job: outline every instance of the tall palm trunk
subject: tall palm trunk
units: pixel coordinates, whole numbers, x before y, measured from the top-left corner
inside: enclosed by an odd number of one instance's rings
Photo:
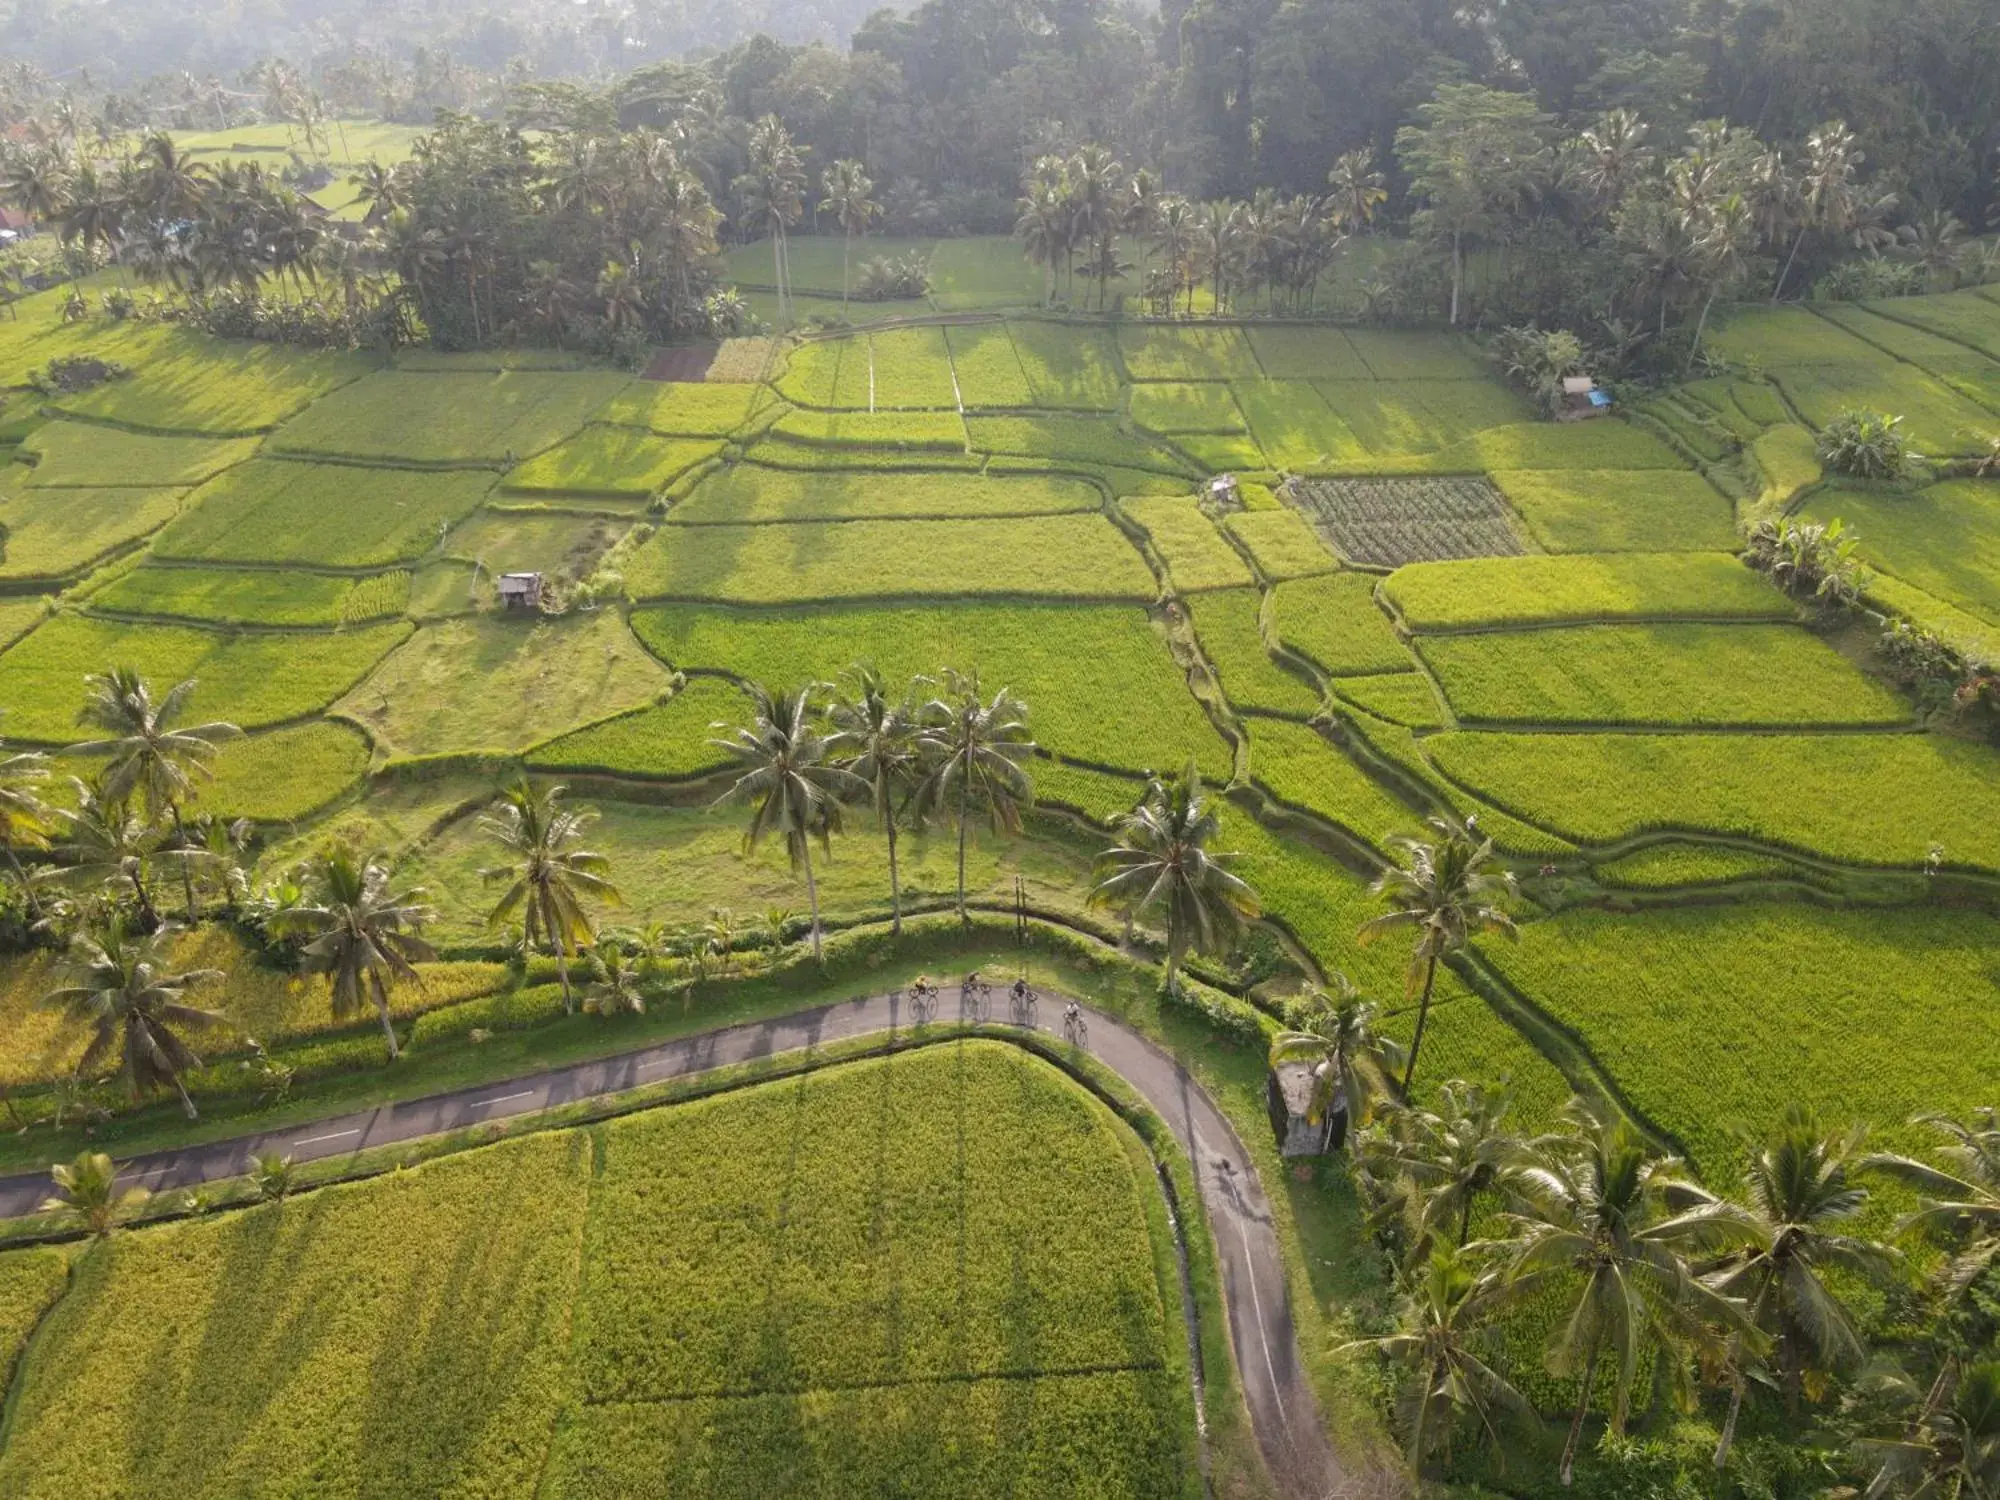
[[[1730,1405],[1713,1458],[1713,1467],[1720,1472],[1725,1469],[1734,1440],[1740,1412],[1744,1399],[1747,1383],[1742,1373],[1738,1372],[1733,1375]]]
[[[1452,327],[1458,326],[1460,312],[1463,274],[1462,232],[1455,230],[1452,239],[1452,261],[1453,275],[1449,322]]]
[[[1699,353],[1706,322],[1717,294],[1717,287],[1712,285],[1706,298],[1699,316],[1686,364],[1684,368],[1684,377],[1691,373],[1693,365]]]
[[[191,864],[184,825],[177,802],[170,802],[170,811],[176,832],[177,841],[180,846],[185,901],[190,927],[196,920],[195,901],[191,875]]]
[[[545,888],[539,898],[541,925],[546,934],[555,958],[563,997],[565,1015],[574,1014],[574,999],[567,964],[567,947],[566,936],[559,927],[555,919],[554,902]]]
[[[1574,1463],[1584,1423],[1588,1413],[1596,1366],[1598,1361],[1600,1344],[1594,1341],[1582,1376],[1582,1389],[1576,1411],[1571,1422],[1561,1458],[1559,1470],[1559,1482],[1566,1488],[1572,1484]]]
[[[198,1118],[198,1113],[196,1107],[189,1094],[181,1077],[175,1072],[173,1081],[186,1118],[191,1121]]]
[[[1428,958],[1425,982],[1420,1002],[1419,1018],[1413,1038],[1402,1086],[1403,1097],[1408,1098],[1430,1008],[1438,959],[1434,953]]]
[[[820,909],[817,892],[816,878],[813,870],[810,851],[810,837],[803,841],[803,866],[808,894],[811,923],[811,943],[815,964],[823,962],[822,947]]]
[[[1786,260],[1774,287],[1771,300],[1774,305],[1779,301],[1809,227],[1802,224],[1795,237]]]
[[[957,866],[957,910],[962,922],[969,922],[966,900],[966,871],[969,787],[962,778],[959,796]]]
[[[374,986],[374,1001],[380,1023],[384,1033],[391,1062],[398,1061],[400,1055],[398,1043],[393,1027],[388,1000],[378,981]]]
[[[892,897],[892,935],[900,937],[902,930],[897,834],[894,815],[891,811],[885,818],[885,826]]]
[[[774,263],[774,280],[776,285],[778,316],[781,334],[784,330],[785,320],[785,294],[782,226],[774,223],[772,243]]]
[[[843,242],[843,299],[842,303],[843,319],[848,316],[850,291],[850,273],[849,268],[851,255],[852,231],[843,224],[844,235]]]

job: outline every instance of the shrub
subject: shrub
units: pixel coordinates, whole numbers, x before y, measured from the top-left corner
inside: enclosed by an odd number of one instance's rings
[[[1582,372],[1587,356],[1581,340],[1569,330],[1544,331],[1527,325],[1505,328],[1495,339],[1495,351],[1509,375],[1551,417],[1564,407],[1564,379]]]
[[[129,378],[133,372],[128,365],[86,354],[56,357],[45,367],[30,372],[27,383],[44,396],[59,396],[79,393],[109,381]]]
[[[1753,564],[1769,573],[1776,584],[1795,598],[1815,600],[1824,609],[1835,610],[1855,607],[1871,580],[1858,555],[1859,540],[1838,517],[1822,523],[1784,517],[1760,523],[1752,535],[1748,554]]]
[[[851,294],[855,299],[870,302],[919,299],[927,296],[932,288],[930,259],[921,253],[913,251],[901,256],[882,256],[863,261],[856,267]]]
[[[1909,450],[1901,431],[1902,417],[1847,409],[1832,419],[1818,436],[1816,454],[1827,468],[1853,477],[1872,480],[1894,480],[1903,477],[1920,456]]]

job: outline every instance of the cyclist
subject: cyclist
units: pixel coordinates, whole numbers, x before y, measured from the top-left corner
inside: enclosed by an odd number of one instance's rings
[[[1011,990],[1011,997],[1016,1006],[1025,1006],[1032,997],[1032,993],[1025,976],[1021,976],[1015,981]]]

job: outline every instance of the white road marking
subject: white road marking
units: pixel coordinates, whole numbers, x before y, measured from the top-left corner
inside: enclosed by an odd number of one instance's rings
[[[1251,1293],[1259,1342],[1270,1379],[1274,1402],[1281,1425],[1290,1428],[1285,1409],[1284,1392],[1275,1370],[1274,1360],[1266,1333],[1266,1327],[1247,1230],[1239,1216],[1237,1226],[1244,1256],[1245,1274]]]
[[[507,1095],[469,1103],[466,1107],[471,1108],[483,1108],[534,1097],[536,1091],[528,1090]]]
[[[333,1132],[302,1139],[293,1143],[297,1148],[339,1139],[356,1136],[362,1133],[362,1128],[357,1127],[352,1129],[337,1132]]]

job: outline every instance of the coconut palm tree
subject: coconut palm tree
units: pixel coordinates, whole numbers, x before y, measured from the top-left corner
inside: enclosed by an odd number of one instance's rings
[[[1774,1344],[1788,1406],[1796,1413],[1808,1363],[1831,1369],[1860,1363],[1867,1349],[1851,1315],[1824,1277],[1830,1271],[1871,1279],[1885,1275],[1895,1264],[1894,1254],[1879,1244],[1841,1232],[1840,1226],[1858,1216],[1870,1195],[1855,1180],[1860,1133],[1828,1134],[1808,1108],[1793,1104],[1770,1139],[1752,1154],[1744,1177],[1748,1203],[1722,1205],[1742,1233],[1744,1245],[1706,1275],[1707,1284],[1745,1304],[1750,1322]],[[1718,1470],[1726,1465],[1747,1385],[1741,1357],[1732,1359],[1732,1397],[1714,1461]],[[1697,1203],[1707,1196],[1680,1194],[1682,1202]]]
[[[69,1163],[53,1165],[50,1175],[56,1192],[42,1203],[41,1210],[86,1229],[96,1238],[107,1238],[117,1226],[131,1218],[150,1195],[143,1188],[120,1188],[118,1171],[109,1155],[101,1152],[84,1152]]]
[[[1165,983],[1172,992],[1183,960],[1190,949],[1207,955],[1226,952],[1260,911],[1254,891],[1228,867],[1235,856],[1211,850],[1221,825],[1204,791],[1198,769],[1191,759],[1181,775],[1169,782],[1154,780],[1143,803],[1119,823],[1117,842],[1098,856],[1091,903],[1125,908],[1140,916],[1163,907],[1168,947]]]
[[[31,918],[38,921],[42,914],[40,900],[19,859],[21,851],[37,852],[46,850],[59,822],[56,813],[43,801],[39,791],[50,775],[47,756],[38,752],[24,752],[0,758],[0,852],[4,852],[10,870],[26,901]]]
[[[1863,1438],[1857,1445],[1856,1456],[1873,1472],[1863,1500],[1885,1500],[1892,1496],[1915,1500],[1983,1500],[2000,1493],[2000,1361],[1986,1361],[1965,1366],[1950,1363],[1928,1387],[1899,1369],[1885,1368],[1868,1377],[1858,1395],[1882,1412],[1891,1425],[1887,1435]]]
[[[1020,808],[1033,800],[1033,785],[1022,764],[1036,749],[1027,727],[1028,706],[1009,689],[1002,687],[990,700],[984,699],[977,671],[967,674],[948,668],[942,675],[938,694],[921,708],[919,751],[924,770],[912,803],[919,823],[948,810],[957,826],[957,911],[962,921],[969,921],[966,903],[966,857],[968,832],[973,812],[983,810],[995,831],[1018,832]]]
[[[1342,975],[1337,974],[1334,996],[1318,990],[1307,993],[1298,1009],[1289,1014],[1290,1026],[1275,1037],[1270,1048],[1270,1065],[1299,1061],[1311,1065],[1315,1082],[1308,1119],[1316,1124],[1338,1099],[1345,1101],[1350,1129],[1368,1123],[1375,1102],[1391,1095],[1391,1076],[1402,1051],[1398,1044],[1376,1031],[1377,1007],[1361,998]]]
[[[1373,151],[1363,148],[1344,153],[1337,157],[1328,175],[1334,217],[1346,233],[1364,233],[1371,227],[1376,208],[1388,199],[1385,176],[1375,169]]]
[[[1540,1142],[1537,1162],[1522,1172],[1523,1208],[1508,1215],[1516,1230],[1506,1276],[1513,1296],[1558,1296],[1564,1305],[1546,1353],[1551,1374],[1579,1379],[1578,1402],[1562,1452],[1558,1477],[1568,1487],[1582,1430],[1593,1399],[1599,1364],[1608,1351],[1615,1360],[1611,1417],[1612,1431],[1623,1434],[1641,1347],[1650,1340],[1664,1351],[1719,1343],[1719,1336],[1755,1336],[1739,1304],[1703,1284],[1691,1271],[1688,1256],[1731,1248],[1741,1230],[1711,1203],[1677,1214],[1670,1206],[1669,1188],[1688,1183],[1682,1162],[1654,1156],[1632,1127],[1602,1102],[1578,1098],[1566,1110],[1572,1131]],[[1683,1370],[1683,1360],[1668,1358],[1674,1372]]]
[[[1706,292],[1693,335],[1683,375],[1690,373],[1699,354],[1707,319],[1718,296],[1735,286],[1748,273],[1749,258],[1756,248],[1757,231],[1750,209],[1740,194],[1731,194],[1702,212],[1692,234],[1698,277]]]
[[[1195,252],[1211,283],[1214,314],[1220,316],[1225,309],[1226,296],[1241,268],[1245,227],[1245,206],[1222,199],[1202,204],[1197,214],[1194,239]],[[1189,312],[1193,311],[1193,277],[1190,277]]]
[[[596,812],[561,805],[566,788],[557,784],[539,792],[524,779],[503,794],[496,811],[482,816],[479,826],[508,856],[507,863],[480,872],[487,882],[507,882],[506,889],[488,916],[488,927],[497,928],[520,915],[526,944],[546,946],[555,957],[566,1013],[574,1012],[574,1001],[567,960],[596,941],[588,903],[622,904],[622,895],[609,878],[610,862],[605,855],[580,847]]]
[[[1494,931],[1513,938],[1514,922],[1497,901],[1515,894],[1513,873],[1497,870],[1492,840],[1476,836],[1473,827],[1443,816],[1429,819],[1435,842],[1396,835],[1388,841],[1403,861],[1387,870],[1371,885],[1371,893],[1387,898],[1396,909],[1361,925],[1356,940],[1364,946],[1392,932],[1415,931],[1405,993],[1421,997],[1418,1019],[1401,1086],[1408,1097],[1428,1017],[1439,961],[1464,948],[1473,936]]]
[[[1865,158],[1858,148],[1856,138],[1844,123],[1836,120],[1825,124],[1808,136],[1799,179],[1799,208],[1796,234],[1771,295],[1774,303],[1780,299],[1807,233],[1816,228],[1837,236],[1847,234],[1860,208],[1858,172]]]
[[[70,881],[79,888],[100,893],[109,892],[114,902],[127,890],[132,895],[140,925],[150,932],[161,923],[147,885],[148,866],[160,852],[162,839],[158,827],[130,811],[129,803],[109,800],[77,779],[71,778],[77,807],[57,813],[64,827],[60,844]]]
[[[1497,1437],[1497,1419],[1505,1415],[1531,1427],[1537,1420],[1531,1402],[1489,1361],[1496,1352],[1494,1332],[1486,1318],[1503,1298],[1504,1288],[1490,1275],[1481,1275],[1461,1253],[1440,1245],[1432,1251],[1415,1277],[1405,1283],[1398,1301],[1395,1334],[1343,1344],[1341,1352],[1372,1348],[1407,1368],[1410,1376],[1399,1404],[1408,1436],[1406,1453],[1413,1468],[1420,1471],[1433,1448],[1441,1448],[1448,1462],[1453,1428],[1469,1413],[1489,1439]]]
[[[829,853],[831,835],[841,830],[841,802],[856,798],[867,786],[851,770],[834,763],[835,746],[820,730],[813,704],[816,689],[812,684],[787,693],[752,685],[752,720],[728,737],[710,742],[734,756],[744,768],[723,799],[752,803],[753,811],[744,842],[745,854],[753,853],[769,834],[783,839],[792,870],[804,877],[811,913],[811,940],[815,961],[822,959],[822,936],[817,884],[811,863],[814,840]]]
[[[1024,253],[1030,264],[1043,267],[1045,275],[1044,306],[1054,302],[1056,291],[1056,268],[1067,252],[1067,215],[1058,188],[1030,179],[1019,202],[1014,234],[1022,241]]]
[[[1883,1173],[1920,1194],[1919,1208],[1901,1221],[1898,1232],[1932,1234],[1958,1245],[1958,1252],[1943,1271],[1941,1285],[1951,1298],[1962,1296],[2000,1259],[2000,1110],[1985,1106],[1962,1120],[1940,1113],[1919,1114],[1913,1121],[1943,1136],[1943,1143],[1935,1148],[1935,1164],[1896,1154],[1871,1154],[1862,1164],[1866,1169]]]
[[[864,662],[851,669],[847,688],[833,700],[828,716],[835,731],[830,741],[835,757],[866,786],[868,801],[886,837],[892,900],[892,931],[899,936],[902,929],[897,837],[901,807],[920,780],[920,723],[909,689],[893,702],[878,670]]]
[[[1512,1092],[1506,1087],[1454,1080],[1441,1087],[1436,1109],[1398,1111],[1360,1153],[1362,1164],[1377,1179],[1408,1184],[1412,1195],[1412,1255],[1421,1257],[1439,1242],[1462,1248],[1468,1243],[1475,1210],[1482,1200],[1497,1200],[1508,1208],[1520,1208],[1518,1192],[1525,1171],[1532,1164],[1528,1146],[1507,1127]]]
[[[307,899],[286,909],[272,925],[281,935],[305,939],[300,955],[301,972],[329,976],[333,1016],[346,1019],[372,1003],[385,1036],[391,1062],[400,1056],[391,1016],[391,990],[402,981],[421,982],[414,964],[435,960],[435,950],[417,934],[436,914],[422,902],[422,890],[392,891],[389,864],[380,857],[358,860],[350,850],[336,847],[313,858],[306,873]]]
[[[150,816],[168,816],[183,843],[186,839],[181,807],[193,793],[195,776],[210,777],[217,744],[243,736],[238,726],[219,720],[182,729],[176,725],[198,685],[195,679],[182,680],[156,704],[146,681],[130,666],[118,666],[107,672],[86,677],[86,700],[78,722],[101,731],[105,737],[74,746],[75,754],[105,754],[108,758],[100,776],[99,793],[106,802],[125,803],[137,796]],[[184,869],[187,902],[193,908],[192,871]]]
[[[736,188],[744,207],[746,221],[764,228],[772,240],[780,325],[788,324],[790,308],[787,230],[803,216],[806,179],[802,150],[796,146],[782,121],[774,114],[763,117],[752,126],[748,142],[749,170],[737,179]]]
[[[639,963],[630,957],[624,948],[615,943],[600,943],[590,951],[589,961],[590,985],[581,1006],[585,1012],[606,1016],[621,1014],[643,1014],[646,1008],[641,982]]]
[[[143,937],[130,935],[116,919],[98,935],[79,934],[70,953],[74,982],[46,993],[40,1004],[64,1011],[69,1022],[87,1029],[88,1039],[74,1071],[79,1078],[90,1075],[115,1047],[119,1059],[118,1074],[134,1100],[155,1089],[173,1088],[188,1119],[197,1119],[197,1110],[186,1089],[183,1075],[202,1063],[181,1033],[226,1026],[225,1016],[183,1003],[188,989],[224,977],[220,970],[202,969],[176,973],[166,967],[167,928]]]
[[[881,205],[871,196],[875,185],[860,161],[845,159],[833,162],[823,173],[820,212],[832,215],[843,232],[843,317],[847,315],[849,294],[849,265],[853,239],[866,234],[869,224],[881,214]]]
[[[596,280],[595,289],[605,327],[614,337],[637,329],[643,325],[646,308],[643,289],[628,264],[614,260],[606,263]]]

